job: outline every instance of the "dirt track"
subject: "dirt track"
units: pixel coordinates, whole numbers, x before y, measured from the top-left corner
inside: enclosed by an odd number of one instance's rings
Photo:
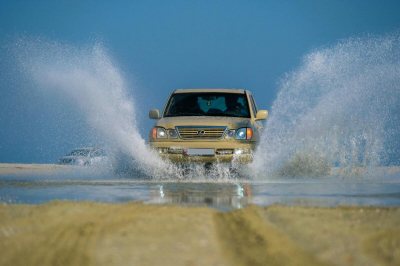
[[[252,206],[245,209],[223,212],[205,208],[187,208],[174,206],[144,205],[140,203],[108,204],[85,202],[54,201],[43,205],[0,205],[0,265],[400,265],[400,210],[396,208],[363,208],[359,207],[313,208],[272,206],[267,208]]]

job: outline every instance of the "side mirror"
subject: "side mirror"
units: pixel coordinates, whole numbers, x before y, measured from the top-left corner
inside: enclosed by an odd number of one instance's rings
[[[256,120],[264,120],[266,119],[268,115],[268,111],[266,110],[259,110],[256,115],[255,121]]]
[[[159,119],[159,110],[157,109],[151,109],[149,112],[149,118],[152,119]]]

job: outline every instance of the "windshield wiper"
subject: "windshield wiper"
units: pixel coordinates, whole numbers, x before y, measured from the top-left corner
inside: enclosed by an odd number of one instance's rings
[[[233,117],[244,118],[248,118],[245,116],[241,116],[230,114],[217,113],[213,114],[208,114],[190,113],[181,113],[179,114],[166,115],[163,117],[171,117],[188,116],[208,116],[225,117]]]
[[[211,116],[226,117],[233,117],[246,118],[243,116],[239,116],[231,114],[218,113],[212,114],[213,113],[209,114],[206,114],[206,116]]]
[[[204,116],[204,114],[194,113],[181,113],[177,114],[167,115],[164,117],[172,117],[187,116]]]

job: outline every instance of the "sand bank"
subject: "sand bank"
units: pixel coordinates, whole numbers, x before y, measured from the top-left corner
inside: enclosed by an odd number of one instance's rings
[[[60,165],[54,164],[29,164],[9,163],[0,163],[0,176],[5,175],[11,176],[16,175],[30,175],[47,174],[51,174],[58,173],[64,171],[66,171],[75,167],[75,166]]]
[[[226,212],[222,212],[202,207],[188,208],[175,206],[145,205],[133,202],[121,204],[107,204],[88,202],[55,201],[42,205],[8,205],[0,203],[0,265],[400,265],[400,208],[337,207],[333,208],[314,208],[271,206],[267,208],[253,206],[243,209]]]

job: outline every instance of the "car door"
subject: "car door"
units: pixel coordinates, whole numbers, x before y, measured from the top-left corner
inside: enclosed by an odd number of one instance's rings
[[[105,150],[103,149],[100,149],[93,151],[90,156],[91,165],[107,165],[109,160]]]

